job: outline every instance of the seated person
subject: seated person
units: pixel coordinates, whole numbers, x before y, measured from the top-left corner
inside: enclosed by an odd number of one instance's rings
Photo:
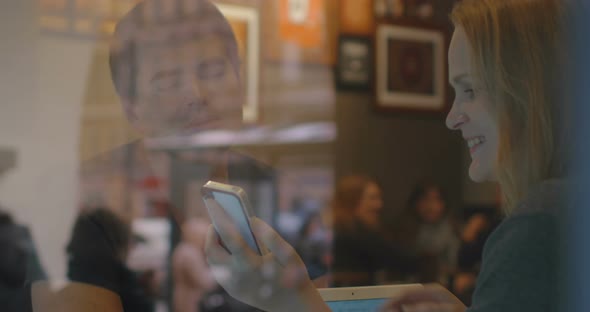
[[[331,252],[332,236],[329,230],[323,221],[321,213],[310,213],[310,215],[306,218],[300,231],[299,240],[296,245],[296,251],[300,254],[308,269],[308,273],[312,279],[324,276],[328,273],[329,267],[331,263]]]
[[[22,291],[26,284],[37,281],[43,281],[46,277],[45,272],[40,262],[35,245],[28,228],[15,222],[10,214],[0,209],[0,306],[5,311],[21,311],[23,302],[29,300],[28,295],[24,295]]]
[[[348,176],[339,181],[335,191],[333,202],[334,232],[333,255],[333,280],[334,286],[358,286],[373,285],[384,282],[387,269],[392,267],[406,271],[411,262],[392,240],[388,240],[380,222],[380,218],[383,205],[380,188],[374,180],[361,176]]]
[[[434,182],[422,182],[417,184],[408,199],[408,209],[400,219],[401,223],[398,227],[400,232],[396,237],[402,244],[408,244],[414,256],[417,257],[419,266],[418,273],[411,281],[424,283],[435,282],[447,285],[454,272],[456,265],[457,252],[459,245],[458,233],[452,220],[449,216],[449,210],[442,188]]]

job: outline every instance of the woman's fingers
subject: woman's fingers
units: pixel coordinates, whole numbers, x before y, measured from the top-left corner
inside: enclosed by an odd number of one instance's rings
[[[383,307],[382,311],[393,312],[431,311],[433,312],[438,311],[461,312],[466,309],[459,299],[458,299],[446,289],[439,285],[427,285],[422,289],[407,293],[397,298],[394,298]]]
[[[399,299],[410,303],[417,302],[430,301],[441,302],[445,302],[456,303],[458,299],[451,293],[445,288],[439,285],[425,285],[424,288],[416,291],[409,292]]]
[[[282,239],[279,234],[274,231],[274,229],[258,218],[252,218],[251,222],[254,234],[277,260],[281,265],[285,266],[297,259],[297,255],[294,249],[287,242]]]
[[[206,238],[205,251],[209,265],[214,266],[225,266],[231,263],[230,255],[228,250],[220,244],[220,238],[213,226],[211,225],[208,230]]]
[[[264,222],[254,217],[252,220],[253,231],[259,239],[268,249],[270,253],[265,257],[274,257],[274,261],[265,261],[265,263],[273,263],[277,262],[280,267],[281,272],[280,281],[280,286],[287,288],[297,288],[305,284],[304,282],[309,281],[307,270],[296,251],[277,233],[268,225]]]
[[[220,237],[222,242],[231,254],[240,258],[245,258],[249,261],[254,261],[257,256],[255,251],[252,250],[245,241],[240,232],[237,224],[219,203],[212,199],[208,199],[207,206],[213,220],[218,228],[218,234]]]
[[[387,305],[381,309],[381,312],[456,312],[465,311],[461,307],[451,303],[424,302],[420,303]]]

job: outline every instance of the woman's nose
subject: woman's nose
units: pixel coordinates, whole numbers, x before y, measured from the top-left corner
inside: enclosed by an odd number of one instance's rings
[[[447,127],[451,130],[457,130],[464,124],[468,122],[469,122],[469,118],[465,113],[460,110],[459,105],[458,105],[454,103],[446,118],[445,122]]]

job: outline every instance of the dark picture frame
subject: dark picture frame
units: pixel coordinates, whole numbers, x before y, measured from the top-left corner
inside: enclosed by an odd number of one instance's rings
[[[337,46],[337,60],[335,74],[336,88],[340,90],[370,91],[372,89],[374,72],[374,59],[373,42],[372,38],[367,36],[345,35],[340,35]]]
[[[448,106],[447,48],[448,44],[448,36],[444,27],[423,23],[395,22],[386,22],[377,25],[375,37],[375,102],[378,110],[432,113],[446,113]]]

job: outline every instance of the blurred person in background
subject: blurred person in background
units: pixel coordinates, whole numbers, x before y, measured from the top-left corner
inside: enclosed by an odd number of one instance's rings
[[[400,232],[395,236],[400,244],[407,244],[406,250],[411,250],[411,254],[418,260],[417,277],[409,279],[419,282],[437,282],[447,286],[451,275],[455,272],[459,243],[458,230],[450,212],[444,192],[439,184],[428,181],[424,181],[415,185],[408,199],[405,216],[400,217],[398,228]]]
[[[46,276],[38,258],[35,246],[29,231],[26,227],[15,223],[11,215],[0,208],[0,305],[3,311],[21,311],[23,298],[22,291],[25,284],[36,281],[45,280]]]
[[[368,177],[357,175],[352,175],[343,178],[338,182],[334,194],[333,205],[334,231],[332,280],[335,286],[357,286],[374,285],[386,277],[386,268],[405,268],[410,262],[396,244],[382,227],[381,219],[383,207],[383,202],[380,188],[376,181]]]
[[[1,248],[0,257],[0,289],[2,289],[2,293],[13,288],[17,288],[22,287],[25,283],[27,270],[26,263],[26,259],[27,257],[25,248],[16,236],[15,230],[16,225],[13,221],[11,216],[4,212],[0,212],[0,244]]]
[[[211,273],[204,254],[205,243],[209,222],[195,218],[191,218],[184,222],[182,229],[183,239],[174,250],[172,258],[172,266],[174,285],[174,312],[200,312],[199,305],[202,298],[205,293],[214,289],[218,284]]]
[[[100,287],[116,293],[120,298],[124,311],[135,312],[144,312],[154,311],[154,304],[151,290],[145,285],[140,284],[136,273],[130,270],[126,264],[127,257],[130,251],[132,234],[130,225],[107,208],[98,208],[80,214],[75,222],[70,241],[67,246],[68,266],[67,276],[71,281]]]
[[[566,25],[569,20],[569,2],[558,0],[463,0],[458,3],[451,15],[455,28],[448,55],[449,79],[455,91],[455,100],[446,120],[449,129],[460,131],[469,147],[471,156],[469,175],[474,182],[496,181],[500,184],[506,217],[489,238],[484,249],[482,268],[476,284],[471,307],[467,307],[444,287],[433,285],[395,297],[383,307],[384,311],[490,312],[503,311],[563,311],[560,300],[564,292],[561,268],[562,257],[560,220],[570,206],[566,198],[569,182],[569,148],[571,144],[569,95],[565,69],[570,69],[567,56]],[[298,311],[329,311],[312,282],[304,276],[288,284],[282,283],[284,277],[305,270],[300,257],[273,229],[260,220],[253,220],[254,234],[270,249],[270,253],[261,257],[254,254],[238,237],[224,241],[231,254],[217,243],[218,235],[210,228],[207,244],[207,254],[211,262],[228,267],[235,276],[222,284],[233,296],[267,311]],[[277,272],[270,280],[264,274],[266,267],[276,268]],[[272,287],[272,296],[260,295],[261,287]]]
[[[14,245],[14,247],[21,250],[24,254],[24,261],[22,264],[26,265],[26,272],[24,282],[32,282],[41,280],[45,280],[47,276],[39,258],[35,244],[30,231],[26,226],[15,222],[10,214],[0,208],[0,239],[4,243]]]
[[[324,276],[328,274],[331,263],[332,239],[332,234],[329,228],[324,222],[324,219],[321,212],[317,212],[313,213],[310,213],[305,220],[300,230],[299,240],[296,245],[296,251],[300,254],[308,269],[308,273],[311,278]]]

